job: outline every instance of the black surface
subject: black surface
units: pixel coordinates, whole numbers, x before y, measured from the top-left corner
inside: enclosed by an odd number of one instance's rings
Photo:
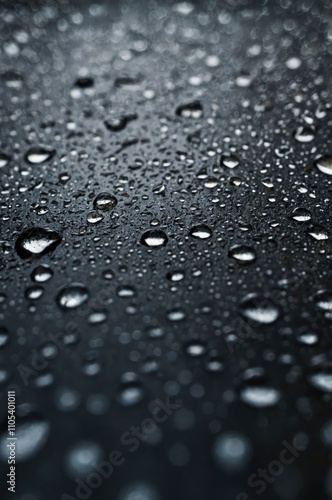
[[[17,493],[8,493],[4,478],[8,467],[1,455],[1,499],[50,500],[75,496],[76,474],[68,464],[70,452],[85,441],[88,449],[99,446],[98,460],[105,460],[112,450],[121,450],[126,461],[90,495],[92,499],[123,500],[230,500],[244,490],[249,498],[323,500],[332,497],[331,442],[331,344],[332,293],[331,278],[331,176],[317,168],[316,159],[331,154],[331,13],[328,0],[257,2],[234,0],[183,5],[169,2],[2,2],[0,6],[1,142],[1,232],[2,248],[1,327],[8,331],[8,342],[1,350],[1,386],[2,446],[6,435],[7,388],[17,391],[17,430],[21,429],[21,447],[32,455],[17,464]],[[168,397],[182,405],[132,454],[120,436],[150,416],[156,400]],[[249,476],[278,458],[286,442],[294,440],[306,449],[260,494],[247,483]],[[39,236],[48,229],[57,241],[37,257],[19,249],[23,232],[32,229]],[[265,389],[265,397],[276,397],[276,404],[261,409],[244,403],[244,391],[253,385]],[[241,460],[217,457],[221,437],[234,435],[233,446],[247,446]],[[98,211],[104,219],[92,225],[95,197],[105,191],[117,199],[116,207]],[[82,284],[73,291],[85,294],[79,307],[69,310],[60,307],[65,287]],[[23,379],[45,345],[54,344],[49,335],[61,337],[62,346]],[[141,243],[146,231],[161,231],[168,239],[162,247],[150,248]],[[233,245],[248,245],[256,254],[255,260],[243,265],[234,258]],[[251,312],[260,306],[271,325],[248,320],[245,306],[249,293]],[[31,275],[40,264],[51,267],[51,278],[42,284],[34,282]],[[29,164],[29,149],[44,147],[45,162]],[[208,239],[196,239],[193,228],[204,225],[212,231]],[[106,409],[98,416],[91,395],[101,395]],[[313,134],[311,142],[300,142],[294,135],[303,137],[301,126]],[[299,223],[291,214],[299,206],[307,220]],[[73,407],[62,407],[66,390],[73,399]],[[103,323],[90,324],[98,311],[106,314]],[[305,345],[306,332],[312,332],[317,343]],[[182,271],[183,280],[171,281],[173,271]],[[128,387],[137,403],[127,406]],[[37,448],[36,439],[46,433],[45,443]],[[191,356],[193,342],[198,356]]]

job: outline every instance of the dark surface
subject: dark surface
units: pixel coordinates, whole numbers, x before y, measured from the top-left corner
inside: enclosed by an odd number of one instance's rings
[[[90,497],[105,500],[231,500],[244,490],[249,498],[323,500],[332,497],[331,428],[332,359],[331,340],[332,297],[331,284],[331,176],[315,167],[315,159],[331,153],[331,17],[327,0],[256,2],[233,0],[188,5],[165,2],[2,2],[0,6],[1,142],[1,233],[2,247],[1,332],[8,341],[1,350],[1,412],[3,424],[0,445],[2,499],[57,500],[65,493],[74,497],[79,465],[68,465],[72,451],[82,444],[100,463],[114,449],[122,451],[125,461]],[[17,493],[5,490],[6,389],[16,390],[18,445],[27,454],[17,467]],[[155,399],[166,400],[167,395],[182,405],[133,453],[121,441],[122,434],[151,415]],[[247,484],[248,477],[277,459],[286,442],[295,440],[304,449],[261,494]],[[40,256],[20,251],[20,235],[31,227],[52,230],[53,242]],[[83,303],[75,309],[62,309],[65,287],[81,283],[73,292]],[[244,265],[235,259],[233,245],[247,245],[257,259]],[[167,237],[162,247],[150,248],[142,244],[146,231],[163,231],[156,236]],[[106,210],[97,210],[93,200],[104,191],[117,198]],[[32,273],[40,264],[50,266],[50,279],[43,283],[33,282]],[[258,408],[252,393],[246,403],[244,394],[253,386],[261,389],[263,405],[270,398],[271,405]],[[29,163],[29,149],[43,145],[45,157],[42,163]],[[194,238],[195,226],[208,226],[207,240]],[[293,135],[304,137],[299,127],[309,128],[310,142],[301,142]],[[306,220],[301,222],[291,217],[298,207]],[[61,337],[61,347],[56,349],[50,335]],[[173,271],[181,271],[181,281],[171,281]],[[221,443],[228,441],[224,457],[220,456]],[[99,213],[104,219],[92,225]]]

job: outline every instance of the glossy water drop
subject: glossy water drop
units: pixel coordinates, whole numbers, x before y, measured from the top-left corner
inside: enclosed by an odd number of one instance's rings
[[[190,103],[189,103],[179,106],[176,110],[176,114],[179,116],[187,118],[193,118],[198,119],[202,117],[203,113],[203,108],[200,102],[198,101],[194,101]]]
[[[96,224],[100,222],[104,219],[104,215],[96,211],[91,211],[93,212],[89,212],[87,216],[87,222],[90,224]]]
[[[26,230],[20,235],[16,241],[15,247],[17,252],[20,257],[25,258],[32,256],[42,255],[47,253],[53,250],[60,244],[61,240],[61,236],[56,232],[52,230],[38,227],[34,227]]]
[[[332,175],[332,155],[326,155],[321,157],[315,161],[315,165],[319,171],[327,175]]]
[[[142,245],[146,246],[150,248],[159,248],[166,245],[166,244],[168,240],[166,233],[160,230],[151,230],[146,232],[142,235],[142,236],[140,241]]]
[[[49,436],[50,428],[49,424],[45,421],[36,417],[32,416],[22,420],[22,423],[18,418],[16,425],[15,437],[17,438],[16,455],[16,461],[21,462],[28,460],[38,453],[45,445]],[[8,450],[7,446],[8,442],[7,438],[9,433],[7,431],[0,439],[0,458],[4,461],[8,461]]]
[[[167,279],[168,279],[173,282],[178,282],[184,279],[185,274],[184,273],[182,270],[173,270],[175,271],[171,271],[166,275]]]
[[[95,471],[94,464],[101,462],[103,457],[103,453],[101,447],[97,444],[93,442],[89,441],[81,441],[72,447],[68,453],[65,459],[65,468],[67,472],[71,477],[76,479],[76,476],[83,477],[92,472]]]
[[[219,467],[228,472],[233,473],[241,470],[248,464],[252,451],[250,441],[243,435],[236,433],[227,433],[218,437],[213,447],[214,457],[216,462]]]
[[[53,274],[52,270],[49,266],[45,265],[41,265],[37,267],[32,271],[31,276],[32,280],[38,283],[43,283],[47,281],[52,278]]]
[[[0,348],[4,347],[9,341],[9,336],[7,328],[0,326]]]
[[[9,162],[11,158],[10,157],[10,156],[2,152],[0,152],[0,168],[2,168],[6,166]]]
[[[204,355],[207,351],[207,346],[202,343],[198,341],[192,341],[186,345],[185,350],[186,354],[187,354],[192,357],[199,357]]]
[[[291,218],[299,222],[305,222],[311,219],[311,215],[310,211],[304,208],[300,207],[296,208],[295,208],[291,215]]]
[[[314,345],[318,343],[318,336],[316,333],[312,332],[301,332],[297,337],[298,342],[304,345],[311,346],[309,345]]]
[[[275,406],[279,402],[281,395],[279,391],[274,388],[266,386],[249,386],[242,389],[240,393],[240,400],[250,406],[257,408],[263,408]]]
[[[117,397],[117,401],[123,406],[130,406],[134,405],[138,403],[143,399],[144,395],[144,391],[142,385],[139,380],[136,374],[131,372],[128,372],[122,376],[122,383],[119,389]]]
[[[182,321],[184,320],[186,316],[185,312],[181,309],[173,309],[167,312],[167,317],[170,321],[177,322]]]
[[[233,154],[223,154],[221,158],[221,165],[227,167],[225,168],[233,169],[237,167],[240,163],[239,159]]]
[[[42,145],[38,146],[34,146],[29,149],[26,153],[24,157],[26,161],[30,164],[41,164],[49,161],[55,156],[56,152],[56,150],[48,146],[45,146]]]
[[[103,192],[98,195],[94,200],[93,204],[95,209],[98,210],[112,210],[117,204],[117,199],[112,195],[106,192]]]
[[[192,227],[189,233],[191,237],[198,239],[202,239],[201,240],[210,238],[213,234],[211,229],[206,225],[203,224]]]
[[[321,309],[325,311],[332,311],[332,291],[330,290],[321,290],[315,294],[314,300],[317,306]]]
[[[317,224],[308,229],[308,234],[314,239],[318,241],[320,241],[327,240],[329,237],[327,230],[321,225]]]
[[[87,301],[89,297],[89,293],[87,289],[84,285],[77,283],[64,288],[60,291],[57,297],[57,302],[59,306],[65,309],[73,309],[79,307]]]
[[[255,250],[251,247],[244,245],[236,245],[231,248],[228,255],[232,258],[233,258],[238,262],[241,264],[247,264],[252,262],[256,259],[256,255]]]
[[[278,319],[280,315],[280,311],[278,307],[273,303],[271,299],[255,294],[251,294],[244,298],[240,305],[240,312],[243,317],[248,321],[252,321],[258,324],[272,324]]]
[[[332,371],[330,370],[322,370],[310,375],[308,379],[311,385],[322,392],[328,393],[332,393]]]
[[[298,127],[294,133],[294,138],[299,142],[304,143],[311,142],[315,137],[315,131],[312,129],[308,127]]]
[[[113,132],[118,132],[124,130],[129,122],[133,121],[137,119],[137,114],[132,114],[116,116],[113,116],[105,120],[105,127],[109,130]]]

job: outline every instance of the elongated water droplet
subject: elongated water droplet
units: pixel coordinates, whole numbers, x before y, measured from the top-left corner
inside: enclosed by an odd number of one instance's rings
[[[199,239],[207,239],[211,237],[213,233],[212,232],[212,231],[207,225],[203,224],[195,226],[190,230],[189,234],[194,238]]]
[[[279,318],[280,314],[279,308],[268,298],[254,294],[250,294],[241,302],[240,307],[240,312],[243,317],[247,320],[255,322],[257,324],[272,324]]]
[[[332,155],[325,155],[316,160],[315,165],[319,171],[327,175],[332,175]]]
[[[87,289],[84,285],[77,283],[64,288],[60,291],[57,297],[57,301],[60,307],[66,309],[73,309],[79,307],[87,301],[89,297],[89,293]]]
[[[29,149],[26,153],[24,158],[28,163],[33,164],[41,164],[49,161],[53,158],[56,153],[56,150],[48,146],[38,145],[40,146],[34,146]]]
[[[167,244],[168,239],[166,233],[160,230],[151,230],[146,232],[142,235],[142,236],[140,241],[142,245],[152,248],[159,248]]]

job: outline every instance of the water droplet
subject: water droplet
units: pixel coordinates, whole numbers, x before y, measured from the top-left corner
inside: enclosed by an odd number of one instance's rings
[[[318,337],[316,333],[312,332],[301,332],[297,337],[298,342],[304,345],[314,345],[318,343]]]
[[[152,230],[145,232],[142,236],[140,241],[142,245],[152,248],[159,248],[166,245],[166,244],[168,240],[166,233],[160,230]]]
[[[240,163],[239,159],[233,154],[223,154],[221,158],[221,165],[227,167],[225,168],[233,169],[239,165]]]
[[[93,86],[94,85],[94,81],[92,77],[87,76],[83,76],[76,79],[75,86],[77,86],[81,88],[88,88]]]
[[[152,326],[147,329],[147,334],[149,338],[154,338],[152,339],[158,338],[162,338],[160,337],[164,336],[165,332],[163,328],[158,326]]]
[[[28,288],[27,289],[25,293],[25,297],[30,300],[36,300],[40,298],[43,294],[44,290],[41,286],[36,285]]]
[[[199,357],[204,355],[207,351],[207,346],[202,343],[198,341],[192,341],[185,346],[185,353],[192,357]]]
[[[41,265],[37,267],[32,271],[31,276],[32,280],[38,283],[43,283],[47,281],[52,278],[53,274],[53,272],[49,266],[45,265]]]
[[[304,143],[311,142],[315,137],[315,131],[312,129],[308,127],[298,127],[294,133],[294,138],[299,142]]]
[[[213,448],[214,457],[218,466],[228,472],[234,473],[244,468],[248,464],[252,451],[250,441],[243,435],[236,433],[228,433],[221,435],[217,438]]]
[[[93,203],[96,210],[112,210],[117,204],[117,199],[113,196],[107,192],[103,192],[98,195],[95,199]]]
[[[296,208],[295,208],[291,215],[291,218],[299,222],[305,222],[311,219],[311,215],[310,211],[304,208],[300,207]]]
[[[203,108],[200,102],[198,101],[193,101],[193,102],[181,105],[176,110],[176,114],[179,116],[186,118],[193,118],[198,119],[202,117],[203,113]]]
[[[322,371],[318,371],[318,372],[311,375],[310,375],[308,379],[312,386],[319,390],[323,392],[332,393],[332,372],[329,370],[326,370]]]
[[[317,292],[314,298],[316,305],[321,309],[325,311],[332,311],[332,291],[330,290],[319,290],[321,291]]]
[[[28,163],[33,164],[41,164],[49,161],[55,156],[56,152],[56,150],[48,146],[38,145],[40,146],[34,146],[29,149],[25,155],[25,159]]]
[[[19,443],[16,448],[16,460],[19,462],[26,461],[35,455],[44,447],[49,435],[50,427],[48,423],[34,416],[30,416],[25,419],[17,420],[15,437],[17,438],[17,443]],[[8,458],[8,450],[7,446],[8,442],[7,438],[8,436],[8,432],[0,437],[0,457],[2,460],[7,462]]]
[[[77,283],[64,288],[60,291],[57,297],[57,302],[59,306],[65,309],[73,309],[79,307],[87,301],[89,297],[89,293],[87,289],[84,285]]]
[[[280,311],[278,307],[273,303],[271,299],[255,294],[251,294],[244,298],[240,305],[240,312],[243,317],[247,320],[253,321],[257,324],[272,324],[278,319],[280,315]]]
[[[186,315],[184,311],[180,309],[174,309],[167,312],[167,318],[171,321],[176,322],[181,321],[185,319]]]
[[[96,211],[91,211],[93,212],[89,212],[87,216],[87,222],[90,224],[96,224],[100,222],[104,219],[104,215]]]
[[[1,326],[0,327],[0,348],[4,347],[9,341],[9,336],[8,331],[5,327]]]
[[[53,250],[60,244],[61,240],[60,235],[56,232],[52,230],[38,227],[33,227],[35,228],[30,228],[24,231],[18,238],[15,245],[18,255],[23,258],[27,258],[31,256],[42,255],[48,252]]]
[[[6,166],[9,162],[11,158],[10,157],[10,156],[2,152],[0,152],[0,168],[2,168]]]
[[[124,130],[128,123],[137,119],[137,115],[135,114],[130,114],[126,115],[114,116],[105,120],[105,125],[107,129],[113,132],[118,132]]]
[[[177,282],[181,281],[184,277],[185,275],[183,271],[181,270],[176,270],[168,272],[166,276],[170,281]]]
[[[65,459],[65,467],[67,472],[72,478],[83,477],[96,470],[92,464],[100,463],[103,457],[103,452],[100,446],[94,442],[88,441],[81,441],[72,447],[68,453]]]
[[[242,264],[247,264],[253,262],[256,258],[256,254],[253,248],[245,245],[236,245],[231,248],[228,255],[232,258],[233,258],[237,261]]]
[[[308,234],[314,239],[318,241],[326,240],[329,238],[327,230],[322,226],[318,224],[316,224],[307,230]]]
[[[315,165],[319,171],[327,175],[332,175],[332,155],[326,155],[321,157],[315,161]]]
[[[129,372],[122,376],[122,383],[118,393],[117,399],[119,403],[123,406],[130,406],[134,405],[138,403],[143,399],[144,395],[143,387],[139,381],[137,375],[134,373]]]
[[[212,232],[212,231],[207,225],[203,224],[195,226],[190,230],[189,235],[197,239],[207,239],[211,237],[213,233]]]
[[[250,406],[258,408],[262,408],[275,406],[281,398],[280,392],[274,388],[266,386],[252,385],[243,388],[240,393],[240,400]]]

